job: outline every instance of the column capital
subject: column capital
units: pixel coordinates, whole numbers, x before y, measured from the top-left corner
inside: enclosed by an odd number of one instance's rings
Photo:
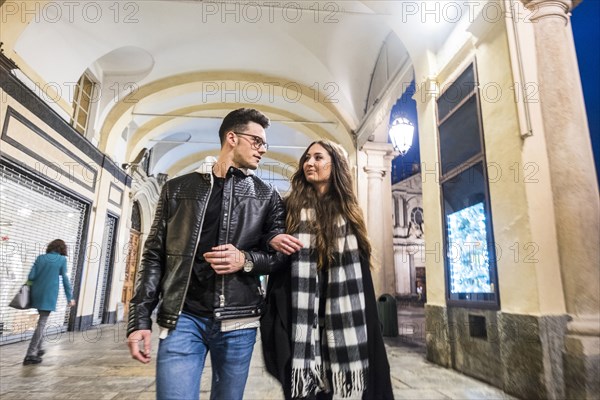
[[[372,142],[368,141],[362,146],[361,150],[365,152],[368,155],[394,156],[394,157],[400,154],[396,151],[391,143],[377,142]]]
[[[364,170],[367,174],[368,180],[375,179],[383,180],[383,178],[386,174],[386,170],[380,167],[373,167],[368,166],[364,167]]]
[[[361,149],[367,156],[367,164],[363,170],[369,175],[369,178],[373,178],[376,174],[380,174],[381,178],[391,171],[391,162],[399,153],[394,148],[392,144],[383,142],[366,142]]]
[[[521,0],[527,9],[528,9],[532,12],[529,18],[533,23],[544,18],[551,17],[555,17],[562,18],[567,25],[570,17],[570,12],[577,1],[569,0]]]

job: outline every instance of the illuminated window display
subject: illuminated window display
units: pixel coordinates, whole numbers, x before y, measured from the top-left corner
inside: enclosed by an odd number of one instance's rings
[[[438,100],[438,127],[440,142],[440,168],[445,236],[444,245],[448,304],[463,306],[467,305],[488,308],[499,308],[498,290],[492,218],[490,205],[482,128],[477,85],[475,64],[473,63],[451,84]]]
[[[447,216],[447,226],[449,249],[449,284],[451,293],[490,293],[492,286],[486,236],[486,223],[483,203],[478,203]]]

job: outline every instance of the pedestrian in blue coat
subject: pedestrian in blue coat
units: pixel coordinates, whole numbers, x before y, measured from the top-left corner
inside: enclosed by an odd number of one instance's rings
[[[62,276],[63,286],[66,297],[70,306],[74,306],[75,302],[72,298],[72,292],[71,287],[67,273],[67,247],[64,241],[60,239],[56,239],[49,243],[46,250],[46,254],[38,256],[29,274],[28,279],[31,283],[31,288],[30,292],[31,300],[30,306],[37,309],[39,313],[39,319],[23,363],[25,365],[41,363],[44,352],[41,346],[46,323],[51,312],[55,310],[58,296],[59,286],[59,276]]]

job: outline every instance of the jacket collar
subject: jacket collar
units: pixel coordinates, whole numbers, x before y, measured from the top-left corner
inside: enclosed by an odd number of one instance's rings
[[[225,177],[228,178],[233,175],[242,178],[255,174],[253,171],[245,168],[238,168],[230,166]],[[210,159],[206,158],[202,164],[201,164],[199,168],[194,171],[201,174],[212,175],[212,168],[217,160],[212,157]]]
[[[232,166],[228,169],[226,176],[226,178],[230,177],[230,176],[234,175],[241,178],[244,178],[248,176],[252,175],[252,171],[244,168],[242,170]]]

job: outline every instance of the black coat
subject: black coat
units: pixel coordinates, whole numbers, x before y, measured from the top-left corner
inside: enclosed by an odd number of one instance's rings
[[[291,325],[291,277],[289,268],[285,268],[269,276],[266,311],[261,321],[261,337],[264,360],[267,371],[277,379],[282,385],[286,399],[291,398]],[[367,388],[362,397],[365,400],[386,400],[394,398],[390,376],[390,370],[377,311],[376,302],[372,279],[368,263],[361,262],[366,309],[365,310],[368,340],[369,362],[369,373]]]

